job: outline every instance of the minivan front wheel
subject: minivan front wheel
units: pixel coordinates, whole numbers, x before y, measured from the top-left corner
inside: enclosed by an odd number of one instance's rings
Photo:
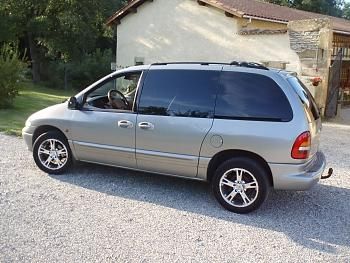
[[[218,167],[212,181],[212,186],[214,194],[219,203],[228,210],[237,213],[248,213],[259,208],[261,204],[265,201],[269,191],[269,184],[267,176],[268,176],[264,168],[259,165],[256,161],[246,158],[235,158],[227,161]]]
[[[36,140],[34,144],[33,151],[33,155],[35,162],[40,169],[45,172],[51,174],[60,174],[64,172],[68,169],[71,164],[72,156],[71,158],[71,153],[67,139],[63,135],[58,132],[54,131],[50,131],[39,136]]]

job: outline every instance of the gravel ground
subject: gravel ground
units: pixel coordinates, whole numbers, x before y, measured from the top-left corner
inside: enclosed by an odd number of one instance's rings
[[[328,159],[329,166],[335,168],[335,176],[331,179],[325,180],[308,192],[272,192],[267,201],[258,211],[247,215],[238,215],[223,210],[211,195],[207,184],[198,182],[85,164],[78,165],[68,174],[61,176],[52,176],[39,171],[36,167],[22,140],[15,137],[0,135],[0,262],[26,261],[43,262],[81,262],[85,261],[142,262],[303,262],[325,261],[334,262],[350,262],[350,126],[334,124],[324,124],[322,147]]]

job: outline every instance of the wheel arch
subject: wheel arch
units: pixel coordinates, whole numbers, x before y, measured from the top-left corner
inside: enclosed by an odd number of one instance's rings
[[[267,162],[264,158],[257,154],[249,151],[234,149],[230,149],[232,150],[225,150],[218,153],[214,155],[214,156],[210,161],[207,170],[207,181],[211,181],[214,175],[216,170],[219,166],[219,165],[228,160],[237,157],[243,157],[251,159],[258,162],[258,163],[264,168],[268,175],[269,184],[273,187],[273,178],[271,170]]]
[[[34,143],[39,136],[45,133],[50,131],[54,131],[58,132],[68,140],[64,133],[58,128],[54,126],[48,125],[43,125],[36,128],[33,134],[32,141],[32,145],[34,145]]]

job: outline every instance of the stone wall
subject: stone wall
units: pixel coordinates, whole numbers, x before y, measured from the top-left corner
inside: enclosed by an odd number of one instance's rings
[[[316,51],[318,50],[319,42],[320,35],[318,30],[316,31],[300,31],[302,32],[294,31],[289,31],[291,48],[296,51],[296,52],[301,53],[305,51]]]
[[[300,70],[299,75],[301,79],[308,87],[314,95],[317,102],[323,114],[324,111],[327,97],[328,83],[329,67],[331,63],[332,45],[333,33],[331,20],[327,18],[323,19],[317,19],[294,21],[288,22],[288,30],[290,38],[290,48],[295,51],[299,57],[300,61]],[[316,88],[312,84],[312,78],[319,77],[323,80]]]

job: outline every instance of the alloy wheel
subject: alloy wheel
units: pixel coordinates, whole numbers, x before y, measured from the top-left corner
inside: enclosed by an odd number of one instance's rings
[[[224,200],[230,205],[237,207],[246,207],[254,203],[258,196],[259,190],[259,185],[257,180],[254,175],[250,172],[244,169],[240,168],[236,168],[228,170],[224,173],[220,180],[219,185],[220,193]]]
[[[56,170],[60,169],[67,163],[68,159],[68,151],[65,145],[60,141],[56,139],[47,139],[42,142],[39,147],[37,153],[40,161],[42,165],[48,169],[52,170]]]

